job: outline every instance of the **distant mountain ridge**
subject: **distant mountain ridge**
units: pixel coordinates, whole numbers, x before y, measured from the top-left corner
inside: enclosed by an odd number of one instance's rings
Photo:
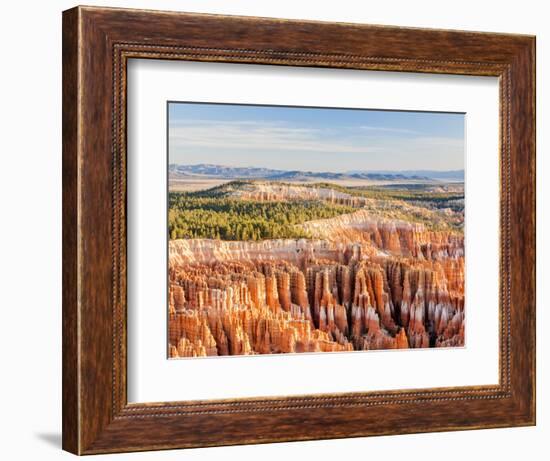
[[[169,164],[169,178],[174,179],[183,179],[193,176],[226,179],[261,179],[286,181],[284,180],[331,179],[355,179],[378,180],[464,180],[464,170],[446,171],[416,170],[398,171],[352,171],[340,173],[328,172],[317,172],[294,170],[281,170],[257,167],[235,167],[211,164],[199,164],[191,165]]]
[[[404,170],[397,172],[401,175],[403,175],[409,178],[416,176],[426,177],[430,179],[441,180],[452,180],[463,181],[465,176],[464,175],[464,170],[445,170],[441,171],[437,170]],[[395,171],[387,170],[372,170],[367,173],[374,174],[389,174],[396,173]],[[365,171],[357,170],[359,171],[353,171],[347,172],[350,174],[356,174],[365,173]]]

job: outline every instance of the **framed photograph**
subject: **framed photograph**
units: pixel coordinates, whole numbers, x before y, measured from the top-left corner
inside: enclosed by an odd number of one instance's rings
[[[531,36],[88,7],[77,7],[63,13],[63,449],[84,454],[535,425],[535,38]]]

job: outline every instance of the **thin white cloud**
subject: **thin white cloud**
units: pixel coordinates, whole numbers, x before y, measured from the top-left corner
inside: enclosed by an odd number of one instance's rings
[[[301,127],[282,122],[246,120],[221,121],[211,120],[171,120],[169,132],[170,149],[174,154],[183,153],[215,152],[219,155],[224,152],[231,152],[233,157],[246,157],[245,153],[275,152],[293,154],[296,162],[300,155],[331,154],[348,155],[352,155],[373,161],[384,158],[383,163],[400,162],[409,161],[413,164],[428,163],[454,158],[453,165],[462,163],[464,144],[462,139],[448,137],[426,136],[412,130],[390,128],[379,130],[380,127],[350,127],[348,129]],[[408,136],[391,136],[396,132],[404,133]],[[369,131],[375,132],[374,128],[381,132],[374,137]],[[368,154],[364,158],[358,154]]]
[[[369,132],[392,133],[408,134],[415,135],[420,133],[415,130],[408,129],[402,128],[386,127],[363,125],[358,127],[360,128],[358,129]]]
[[[175,121],[170,124],[170,145],[175,148],[196,147],[234,149],[271,150],[282,150],[295,151],[363,153],[374,151],[366,142],[352,142],[348,139],[334,136],[333,130],[325,130],[313,128],[295,127],[287,124],[270,122],[254,121],[199,121]]]

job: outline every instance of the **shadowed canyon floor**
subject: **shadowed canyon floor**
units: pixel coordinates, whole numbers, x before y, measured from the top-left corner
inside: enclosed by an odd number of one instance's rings
[[[330,184],[316,185],[258,181],[234,181],[198,192],[170,194],[169,291],[169,354],[171,358],[209,356],[345,351],[464,346],[464,289],[463,192],[460,185],[415,187],[404,186],[390,189],[350,188]]]

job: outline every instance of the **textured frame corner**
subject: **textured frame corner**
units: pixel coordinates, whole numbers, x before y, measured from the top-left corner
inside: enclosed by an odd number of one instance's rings
[[[296,440],[527,425],[535,422],[534,213],[535,144],[534,137],[534,37],[280,20],[80,7],[64,12],[63,23],[63,285],[63,448],[81,454]],[[183,60],[498,76],[500,89],[500,257],[499,385],[397,391],[333,394],[304,396],[129,404],[126,392],[126,73],[128,58]],[[405,43],[424,44],[424,50],[414,50]],[[512,225],[520,216],[526,228]],[[399,409],[406,409],[406,417],[397,416]],[[432,410],[433,419],[421,414]],[[315,45],[306,37],[318,37]],[[185,28],[201,31],[194,35]]]

